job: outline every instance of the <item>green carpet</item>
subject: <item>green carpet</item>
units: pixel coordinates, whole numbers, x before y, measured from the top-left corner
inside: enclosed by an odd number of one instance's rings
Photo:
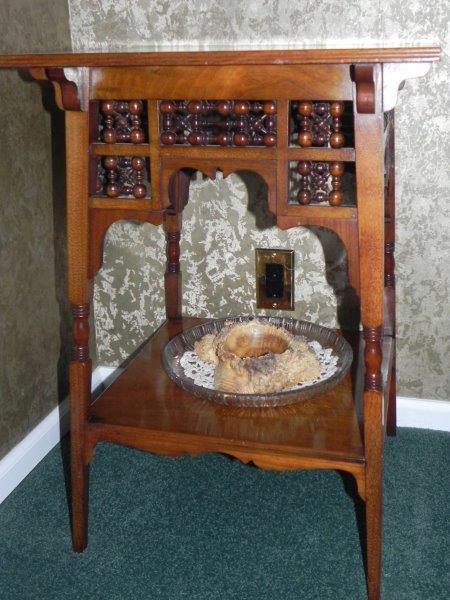
[[[0,600],[20,599],[197,600],[348,600],[365,598],[365,579],[353,501],[345,491],[343,478],[336,472],[265,472],[219,455],[208,455],[197,458],[163,458],[104,443],[97,448],[91,468],[89,546],[80,556],[71,551],[61,447],[55,448],[0,507]],[[449,476],[450,436],[446,433],[401,429],[397,437],[385,440],[383,598],[394,600],[446,600],[450,597],[449,560]]]

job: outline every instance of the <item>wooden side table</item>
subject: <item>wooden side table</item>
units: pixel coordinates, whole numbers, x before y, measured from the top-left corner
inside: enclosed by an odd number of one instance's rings
[[[71,421],[72,532],[74,549],[81,552],[87,544],[87,471],[97,442],[109,441],[165,455],[223,452],[266,469],[339,469],[353,474],[366,509],[368,598],[379,599],[381,563],[381,481],[383,431],[395,435],[395,392],[394,167],[394,110],[398,87],[406,78],[424,75],[441,50],[423,47],[390,49],[29,55],[0,57],[0,68],[27,68],[35,79],[52,81],[59,107],[66,111],[68,262],[69,297],[73,313],[73,359],[70,366]],[[181,317],[180,215],[188,199],[190,172],[197,169],[213,178],[218,168],[226,175],[237,170],[254,170],[268,185],[268,205],[280,228],[315,225],[334,229],[347,249],[349,282],[359,296],[362,334],[356,341],[353,370],[336,388],[307,402],[281,408],[254,410],[220,406],[194,397],[177,387],[162,370],[160,354],[168,339],[200,320]],[[103,240],[109,225],[120,219],[135,219],[163,226],[167,236],[167,266],[165,281],[167,321],[145,344],[119,377],[92,405],[90,396],[91,366],[88,348],[91,281],[101,265]]]

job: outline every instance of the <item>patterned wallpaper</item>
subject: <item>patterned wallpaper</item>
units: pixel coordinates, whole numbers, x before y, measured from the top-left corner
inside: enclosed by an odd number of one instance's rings
[[[344,9],[338,0],[268,0],[243,3],[236,0],[170,0],[114,0],[69,0],[72,40],[75,49],[129,49],[139,46],[157,49],[171,44],[203,48],[225,44],[265,44],[320,46],[439,43],[448,50],[447,7],[444,0],[428,3],[392,1],[348,0]],[[399,100],[397,115],[398,167],[397,171],[398,219],[397,268],[398,280],[399,390],[402,395],[450,399],[450,270],[447,265],[450,255],[450,205],[448,201],[448,80],[448,56],[423,79],[408,82]],[[191,198],[184,215],[182,247],[184,313],[208,316],[249,313],[255,310],[254,248],[259,246],[296,249],[295,316],[332,326],[336,323],[336,310],[345,292],[345,259],[332,233],[319,232],[320,239],[306,228],[278,232],[266,211],[263,185],[255,176],[248,174],[210,182],[199,176],[191,187]],[[149,224],[115,223],[107,233],[104,267],[96,278],[95,301],[97,345],[100,363],[114,365],[124,359],[163,319],[162,266],[164,243],[162,232]]]
[[[24,81],[24,76],[16,72],[0,71],[0,96],[2,100],[0,123],[2,134],[0,170],[0,358],[0,459],[47,415],[67,394],[66,375],[68,340],[68,316],[65,303],[64,231],[65,213],[64,190],[64,158],[63,114],[56,110],[51,114],[43,109],[43,93],[37,84]],[[0,53],[17,53],[71,50],[66,0],[43,0],[38,4],[32,0],[1,0]],[[44,94],[44,105],[49,105],[49,94]],[[47,31],[53,31],[52,39],[48,38]]]

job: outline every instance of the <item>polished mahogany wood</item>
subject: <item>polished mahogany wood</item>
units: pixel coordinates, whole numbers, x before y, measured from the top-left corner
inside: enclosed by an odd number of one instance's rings
[[[112,53],[93,52],[89,53],[71,53],[6,55],[0,56],[0,68],[63,67],[90,66],[112,67],[152,65],[177,65],[181,64],[201,66],[214,65],[229,65],[240,64],[255,65],[274,64],[278,65],[291,64],[311,64],[315,65],[334,64],[426,62],[434,62],[442,56],[441,48],[434,46],[427,46],[388,48],[318,49],[272,49],[264,50],[262,45],[261,49],[253,50],[237,49],[239,50],[149,52],[143,51]]]
[[[66,111],[68,272],[68,295],[72,307],[74,352],[70,368],[71,420],[72,536],[75,551],[82,551],[87,541],[88,466],[98,442],[109,441],[171,456],[183,453],[223,452],[266,469],[340,469],[353,474],[366,509],[367,590],[369,600],[380,599],[381,558],[382,450],[384,428],[395,434],[395,305],[394,108],[399,87],[405,79],[424,75],[430,64],[442,55],[439,47],[405,48],[112,53],[0,56],[0,68],[27,68],[36,80],[52,82],[58,106]],[[180,254],[181,214],[189,198],[190,175],[197,170],[214,179],[218,169],[226,176],[233,172],[252,171],[267,185],[268,208],[281,229],[299,226],[328,227],[339,236],[347,252],[349,282],[359,299],[363,333],[354,340],[355,354],[351,373],[331,391],[289,407],[256,410],[228,408],[196,398],[177,387],[163,371],[159,355],[166,342],[181,329],[199,321],[182,318]],[[115,382],[90,407],[89,313],[92,281],[102,262],[104,237],[109,226],[120,219],[135,219],[164,227],[167,241],[165,284],[167,323],[148,341]],[[346,198],[345,171],[356,172],[356,201]],[[288,173],[297,167],[299,177],[314,177],[301,182],[297,202]],[[344,123],[349,106],[353,107],[352,132]]]
[[[380,598],[381,564],[382,458],[383,415],[382,362],[382,331],[384,320],[383,309],[384,281],[384,122],[382,113],[378,111],[372,112],[381,98],[376,98],[373,107],[365,105],[363,114],[358,113],[358,106],[355,101],[355,158],[358,213],[359,258],[360,268],[360,310],[365,342],[364,357],[365,368],[363,402],[364,442],[366,466],[366,543],[367,583],[369,599]]]
[[[385,291],[386,303],[385,326],[388,322],[390,329],[390,334],[394,339],[395,345],[396,329],[396,309],[395,296],[396,292],[395,271],[395,149],[395,122],[394,109],[388,113],[385,131],[385,167],[387,178],[385,193]],[[389,388],[389,400],[387,414],[386,430],[388,435],[392,436],[396,434],[396,355],[394,347],[392,373]]]
[[[179,213],[171,214],[167,211],[164,220],[164,227],[166,235],[167,260],[166,271],[164,276],[166,315],[169,319],[181,319],[181,286],[180,255],[181,223],[181,218]]]
[[[177,445],[177,452],[194,452],[221,451],[235,454],[245,450],[247,457],[257,463],[263,450],[264,457],[270,451],[277,452],[279,469],[283,456],[285,468],[297,468],[301,458],[305,469],[311,457],[321,458],[324,468],[329,468],[334,460],[340,461],[341,467],[360,478],[364,457],[358,411],[353,399],[352,389],[362,387],[362,363],[335,388],[320,396],[295,405],[277,408],[253,409],[222,406],[196,397],[178,387],[167,375],[161,366],[161,352],[168,341],[182,330],[205,321],[192,318],[184,318],[179,321],[167,321],[142,349],[127,368],[90,408],[90,418],[96,423],[102,423],[102,439],[108,439],[108,426],[113,425],[113,437],[120,431],[124,444],[139,447],[145,443],[156,451],[158,443],[165,449],[175,433],[180,435]],[[139,444],[132,441],[137,429],[141,430]],[[357,341],[354,354],[359,354]],[[148,442],[143,441],[148,432]],[[289,462],[295,458],[294,466]]]
[[[68,112],[66,114],[66,156],[70,167],[66,172],[67,216],[68,293],[73,315],[73,356],[69,366],[71,432],[70,433],[71,463],[71,488],[72,538],[74,551],[80,552],[85,548],[87,541],[88,466],[84,458],[86,439],[86,423],[90,395],[92,363],[89,357],[89,310],[91,298],[91,287],[89,281],[89,218],[87,181],[89,161],[87,152],[89,133],[88,114],[81,112]],[[85,183],[80,190],[80,181]]]

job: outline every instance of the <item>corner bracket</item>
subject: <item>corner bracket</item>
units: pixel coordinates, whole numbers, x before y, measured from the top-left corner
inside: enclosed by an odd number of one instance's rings
[[[353,66],[353,74],[356,87],[356,105],[358,113],[367,114],[371,114],[375,113],[375,83],[374,66],[369,64],[358,64]]]
[[[54,87],[55,93],[55,101],[57,105],[61,110],[76,111],[87,110],[88,106],[88,95],[87,84],[88,80],[87,73],[87,69],[82,67],[76,68],[70,68],[53,67],[49,68],[29,68],[30,76],[39,81],[50,81]]]

